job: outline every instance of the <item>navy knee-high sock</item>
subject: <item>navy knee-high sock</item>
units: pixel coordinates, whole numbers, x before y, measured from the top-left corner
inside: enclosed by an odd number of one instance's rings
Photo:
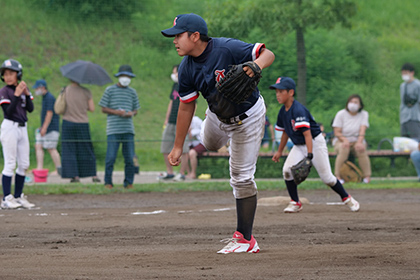
[[[11,194],[11,185],[12,177],[6,176],[7,175],[2,175],[2,183],[3,193],[4,197],[9,196],[7,195]]]
[[[287,181],[285,180],[286,185],[289,195],[293,201],[299,202],[298,191],[297,192],[297,187],[296,183],[292,180],[291,181]]]
[[[347,197],[349,196],[347,192],[345,190],[343,186],[338,179],[337,182],[335,185],[331,187],[333,191],[334,190],[337,194],[339,194],[342,199]]]
[[[253,224],[254,219],[257,205],[257,195],[242,199],[236,199],[237,221],[237,231],[243,234],[244,238],[247,240],[251,240]]]
[[[21,195],[23,191],[25,179],[25,176],[22,176],[18,174],[16,174],[15,177],[15,198],[19,198]]]

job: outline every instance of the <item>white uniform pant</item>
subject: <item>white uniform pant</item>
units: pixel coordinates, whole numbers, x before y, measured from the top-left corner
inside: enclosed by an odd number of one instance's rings
[[[1,125],[0,134],[0,138],[2,145],[3,154],[4,158],[4,168],[1,174],[11,177],[14,175],[14,170],[17,164],[16,174],[23,176],[25,176],[25,172],[29,167],[30,163],[29,159],[30,149],[26,123],[25,126],[21,126],[17,123],[7,119],[4,119]]]
[[[322,181],[327,185],[331,187],[335,185],[338,179],[332,173],[329,159],[328,150],[325,139],[320,133],[318,136],[313,139],[313,157],[312,162],[314,167],[318,173]],[[291,150],[284,164],[283,169],[283,178],[287,181],[293,180],[293,177],[291,173],[291,167],[296,164],[300,161],[307,156],[307,149],[306,145],[294,145]]]
[[[261,96],[256,104],[245,113],[249,116],[246,119],[242,120],[242,124],[227,124],[220,122],[216,115],[207,109],[206,114],[206,118],[203,123],[201,134],[201,138],[204,146],[211,151],[216,151],[227,144],[230,138],[230,156],[229,160],[230,168],[230,184],[233,189],[234,198],[240,199],[250,197],[257,193],[257,188],[254,177],[261,142],[264,133],[265,117],[266,110],[263,98]]]

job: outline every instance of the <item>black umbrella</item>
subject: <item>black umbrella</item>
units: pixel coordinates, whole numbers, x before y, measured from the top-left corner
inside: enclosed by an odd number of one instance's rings
[[[93,63],[89,61],[78,60],[76,61],[60,67],[61,72],[63,76],[68,78],[71,80],[81,84],[93,84],[101,86],[112,82],[112,81],[106,70],[101,67],[100,65]]]

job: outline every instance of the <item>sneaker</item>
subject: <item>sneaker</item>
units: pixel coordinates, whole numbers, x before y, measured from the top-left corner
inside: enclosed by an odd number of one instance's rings
[[[184,181],[186,179],[185,175],[178,173],[180,174],[177,174],[174,178],[175,181]]]
[[[1,208],[6,209],[15,209],[21,207],[22,205],[16,201],[16,200],[12,194],[7,195],[9,196],[4,197],[2,201],[1,202]]]
[[[233,253],[240,253],[244,252],[253,253],[257,253],[261,250],[260,249],[257,242],[253,236],[251,236],[251,240],[250,241],[246,240],[240,232],[236,231],[233,235],[233,237],[227,239],[221,240],[221,242],[228,243],[225,247],[217,252],[218,253],[224,254]]]
[[[349,195],[348,197],[343,199],[343,203],[349,207],[351,211],[356,212],[360,209],[360,205],[353,197]]]
[[[339,181],[343,186],[345,184],[345,180],[343,179],[339,179]]]
[[[175,176],[176,175],[172,174],[165,173],[160,175],[156,178],[159,180],[169,180],[174,179]]]
[[[29,209],[34,207],[36,205],[32,203],[31,203],[27,200],[27,196],[26,196],[22,193],[20,197],[16,198],[16,202],[20,204],[23,208]]]
[[[104,186],[106,187],[104,188],[111,189],[113,188],[113,185],[111,184],[105,184]]]
[[[133,189],[133,184],[129,184],[123,187],[126,189]]]
[[[285,213],[296,213],[302,210],[302,203],[300,201],[298,202],[291,200],[287,207],[284,210]]]

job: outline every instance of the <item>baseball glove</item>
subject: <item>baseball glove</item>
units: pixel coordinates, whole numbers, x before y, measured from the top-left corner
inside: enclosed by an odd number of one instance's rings
[[[291,167],[291,172],[294,179],[294,182],[298,185],[304,181],[305,181],[310,172],[310,170],[312,166],[312,162],[310,158],[308,157],[306,157],[295,165]]]
[[[217,82],[216,87],[219,93],[221,93],[225,98],[234,103],[239,104],[243,102],[248,99],[256,88],[261,78],[261,69],[254,61],[249,61],[242,64],[232,65],[230,69],[225,76]],[[254,73],[254,77],[249,77],[243,69],[247,65]]]

